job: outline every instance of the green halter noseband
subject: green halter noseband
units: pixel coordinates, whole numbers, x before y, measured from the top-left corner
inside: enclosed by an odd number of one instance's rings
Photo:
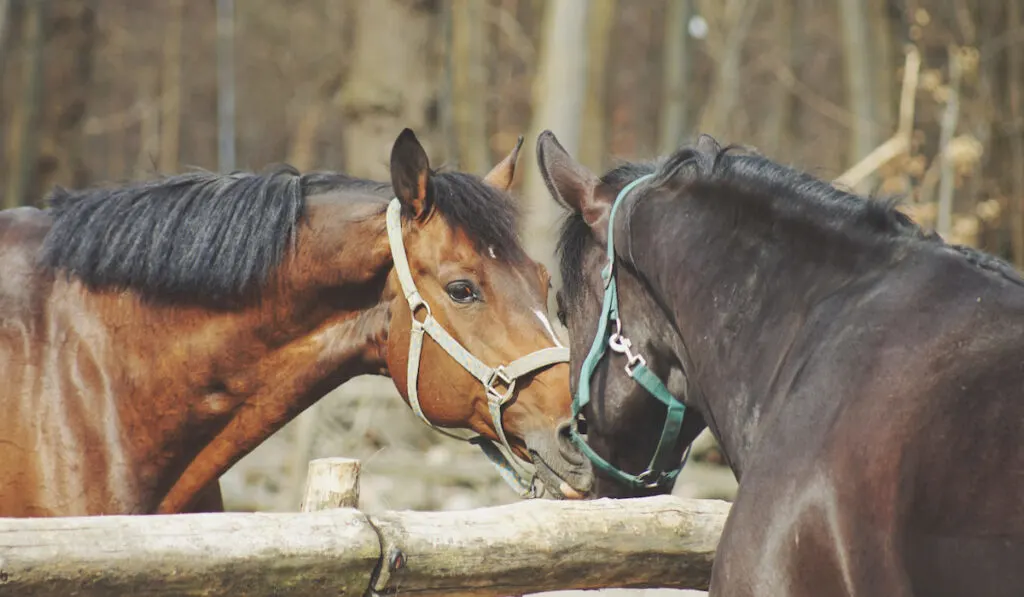
[[[632,181],[617,196],[610,211],[607,238],[608,265],[601,271],[605,289],[597,333],[591,348],[582,365],[577,391],[573,397],[573,418],[575,422],[583,408],[590,402],[590,380],[597,366],[605,354],[607,348],[624,355],[628,359],[624,369],[628,375],[668,408],[666,419],[657,448],[647,469],[638,475],[628,473],[614,466],[595,452],[578,432],[575,423],[569,431],[573,442],[591,461],[594,466],[627,486],[650,489],[670,485],[682,470],[685,459],[676,469],[671,469],[672,451],[680,435],[685,413],[685,405],[670,393],[663,382],[647,368],[646,361],[643,356],[632,351],[632,342],[622,334],[622,325],[618,308],[618,296],[614,268],[615,263],[614,246],[614,218],[618,207],[633,188],[653,176],[649,174]],[[609,321],[615,322],[615,330],[609,334]]]

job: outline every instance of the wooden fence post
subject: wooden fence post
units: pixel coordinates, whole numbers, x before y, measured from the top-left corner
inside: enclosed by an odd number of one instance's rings
[[[359,499],[360,460],[340,457],[313,459],[309,462],[304,495],[300,508],[300,512],[313,512],[336,508],[357,508]]]

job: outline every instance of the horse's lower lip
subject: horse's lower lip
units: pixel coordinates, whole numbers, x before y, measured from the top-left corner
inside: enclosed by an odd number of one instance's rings
[[[559,486],[559,491],[565,498],[570,499],[582,499],[586,496],[574,489],[566,482],[562,481]]]
[[[572,500],[585,500],[590,492],[590,484],[585,484],[584,489],[576,489],[566,478],[572,479],[580,474],[577,470],[564,471],[560,474],[555,467],[548,464],[540,451],[531,447],[529,450],[532,462],[541,476],[541,480],[548,487],[551,492],[560,494],[562,498]]]

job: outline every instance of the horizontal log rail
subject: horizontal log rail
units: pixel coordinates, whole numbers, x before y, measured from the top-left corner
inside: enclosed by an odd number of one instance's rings
[[[615,587],[707,589],[714,554],[730,505],[722,501],[659,496],[624,500],[603,499],[583,502],[536,500],[473,510],[441,512],[397,511],[371,515],[350,507],[300,513],[248,513],[0,519],[0,595],[104,597],[186,595],[227,596],[400,594],[418,596],[503,596],[559,590]],[[357,467],[338,463],[318,469],[349,477]],[[346,488],[332,491],[338,504],[350,500],[353,492]],[[324,498],[308,499],[307,508]]]

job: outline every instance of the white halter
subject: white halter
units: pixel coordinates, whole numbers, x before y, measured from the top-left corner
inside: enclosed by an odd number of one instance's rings
[[[522,496],[536,497],[533,475],[528,483],[516,471],[512,463],[491,440],[482,436],[464,438],[437,427],[424,416],[418,397],[418,372],[424,332],[480,382],[485,388],[490,412],[497,435],[511,458],[516,458],[506,438],[502,423],[502,408],[513,396],[518,378],[555,364],[569,361],[569,348],[558,346],[541,349],[521,357],[506,365],[488,366],[468,351],[433,318],[430,308],[418,292],[413,280],[402,240],[401,219],[401,202],[396,198],[389,204],[387,212],[387,231],[395,270],[410,309],[412,319],[408,360],[407,394],[411,408],[427,424],[446,435],[478,445],[498,469],[499,473]],[[422,322],[416,319],[416,311],[421,308],[425,309],[426,315]],[[508,389],[503,394],[496,386],[500,383]]]

